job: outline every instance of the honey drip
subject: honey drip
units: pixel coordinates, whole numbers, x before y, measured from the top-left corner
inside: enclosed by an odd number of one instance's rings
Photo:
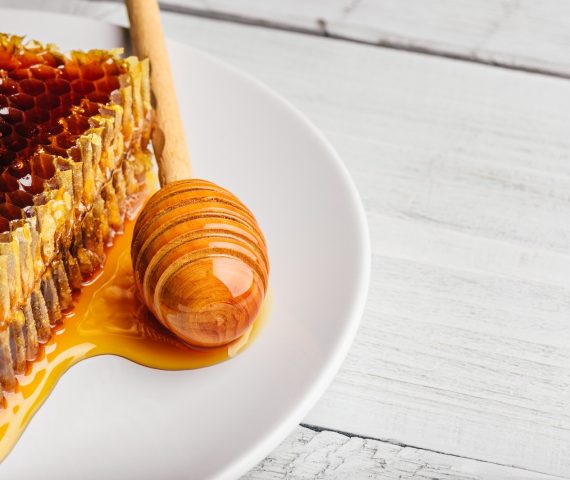
[[[4,459],[16,442],[35,413],[45,400],[65,371],[81,360],[103,354],[118,355],[145,366],[161,369],[172,370],[194,369],[209,366],[229,359],[245,348],[258,333],[267,309],[267,298],[250,331],[232,343],[223,347],[204,349],[190,347],[179,340],[158,323],[146,309],[136,294],[130,257],[130,247],[135,221],[127,221],[122,235],[116,237],[112,248],[108,251],[104,269],[93,279],[84,286],[72,311],[67,314],[61,325],[44,346],[38,359],[29,365],[26,374],[18,376],[19,386],[15,392],[6,393],[4,408],[0,408],[0,461]]]

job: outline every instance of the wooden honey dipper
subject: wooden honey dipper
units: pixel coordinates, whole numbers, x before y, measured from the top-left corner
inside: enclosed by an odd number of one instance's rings
[[[191,168],[159,14],[157,0],[127,0],[133,47],[138,56],[149,58],[151,67],[151,85],[155,106],[155,119],[152,142],[158,164],[161,189],[148,200],[136,221],[131,248],[131,255],[136,285],[146,305],[163,325],[187,343],[198,346],[213,347],[226,344],[242,336],[253,323],[266,294],[269,267],[265,240],[253,215],[232,193],[206,180],[191,179]]]

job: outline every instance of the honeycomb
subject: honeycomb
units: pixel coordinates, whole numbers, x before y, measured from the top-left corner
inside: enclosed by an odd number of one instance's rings
[[[78,156],[74,151],[78,137],[89,128],[89,119],[99,113],[99,107],[109,101],[111,92],[119,88],[119,76],[126,71],[123,66],[99,53],[76,55],[70,59],[55,55],[48,50],[29,51],[21,48],[18,42],[12,42],[0,51],[0,169],[0,231],[9,231],[9,221],[24,217],[26,207],[33,205],[33,196],[43,192],[44,182],[55,175],[54,156]]]
[[[52,328],[62,320],[64,311],[72,306],[72,293],[101,266],[104,260],[104,248],[111,243],[115,232],[121,230],[132,198],[141,190],[150,161],[147,145],[150,132],[151,108],[147,61],[120,57],[120,52],[96,50],[63,54],[54,46],[32,41],[26,42],[20,37],[0,33],[0,395],[17,387],[17,376],[25,371],[27,363],[35,359],[42,344],[50,338]]]

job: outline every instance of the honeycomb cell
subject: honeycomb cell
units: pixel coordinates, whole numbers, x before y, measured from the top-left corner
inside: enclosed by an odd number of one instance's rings
[[[85,116],[90,117],[99,113],[100,105],[99,103],[93,102],[87,98],[82,100],[80,107],[82,112]]]
[[[21,160],[15,160],[10,166],[8,170],[9,173],[16,178],[20,178],[30,173],[31,173],[30,165],[25,162]]]
[[[55,136],[55,145],[63,149],[67,149],[69,148],[75,143],[73,137],[68,134],[68,132],[63,132]]]
[[[23,149],[27,147],[27,142],[25,138],[19,135],[15,135],[13,134],[3,142],[7,150],[15,152],[18,152]]]
[[[6,122],[12,125],[22,122],[24,118],[24,114],[21,110],[13,107],[4,107],[0,109],[0,117]]]
[[[20,52],[18,55],[19,66],[22,68],[29,69],[26,67],[31,67],[42,63],[42,59],[37,54],[30,52]]]
[[[118,77],[108,77],[103,81],[99,81],[98,85],[100,85],[102,90],[105,91],[112,91],[118,89],[120,85]]]
[[[69,81],[61,78],[54,78],[46,81],[46,85],[49,92],[56,95],[65,95],[71,91],[71,87]]]
[[[79,66],[75,63],[69,63],[63,66],[63,78],[68,79],[66,80],[72,81],[80,78],[80,71]]]
[[[26,69],[19,69],[21,68],[9,71],[8,70],[8,74],[10,78],[17,81],[20,81],[31,78],[31,73]]]
[[[88,65],[83,69],[82,76],[83,79],[89,81],[94,81],[103,78],[105,75],[105,71],[101,65],[93,63]]]
[[[0,150],[0,165],[3,167],[9,166],[16,158],[16,153],[8,150]]]
[[[54,161],[53,163],[54,157],[51,155],[43,154],[35,155],[30,164],[33,175],[41,178],[46,180],[51,178],[55,172]]]
[[[61,106],[61,102],[59,96],[47,93],[49,94],[43,94],[37,97],[36,98],[36,104],[37,108],[50,111],[55,109]]]
[[[2,76],[2,72],[0,69],[0,94],[7,95],[7,96],[12,95],[18,93],[18,84],[16,81],[6,77],[7,76]]]
[[[62,122],[59,122],[47,124],[41,126],[42,130],[42,133],[49,135],[56,135],[60,133],[64,130],[64,128],[63,119]]]
[[[18,190],[5,194],[6,201],[20,208],[24,208],[28,206],[33,204],[33,195],[29,193],[22,190]]]
[[[18,64],[16,59],[11,57],[8,53],[5,52],[0,54],[0,69],[6,71],[8,71],[14,69]]]
[[[48,51],[43,51],[38,54],[38,56],[42,59],[39,63],[50,66],[55,67],[62,65],[63,63],[61,59],[56,57],[54,54]]]
[[[88,122],[88,118],[77,112],[70,115],[61,122],[65,127],[66,131],[72,134],[76,135],[85,130],[89,126]]]
[[[10,96],[10,104],[14,107],[20,110],[25,111],[30,109],[35,106],[35,101],[33,96],[25,93],[18,93]],[[0,98],[0,106],[2,106],[2,102]]]
[[[18,189],[18,183],[16,179],[7,172],[9,171],[4,171],[0,176],[0,191],[5,192],[10,192]]]
[[[25,116],[27,122],[31,122],[39,124],[42,124],[50,120],[50,112],[48,111],[36,109],[33,109],[26,112]]]
[[[0,118],[0,138],[9,136],[12,132],[13,127],[7,122],[4,119]]]
[[[16,206],[9,203],[5,203],[0,206],[0,216],[9,220],[19,219],[23,218],[22,214],[21,209]]]
[[[103,103],[108,96],[106,93],[97,91],[91,93],[87,95],[87,99],[90,101],[94,103]]]
[[[58,146],[54,141],[55,140],[50,140],[50,144],[43,146],[43,150],[48,153],[53,155],[60,156],[65,156],[66,154],[66,149]]]
[[[89,81],[81,79],[76,80],[72,81],[71,86],[72,90],[79,95],[84,96],[94,91],[95,87],[93,83]]]
[[[56,79],[58,72],[55,68],[49,65],[38,63],[39,64],[32,65],[29,70],[34,78],[45,81],[52,79]]]
[[[37,124],[29,122],[27,123],[23,123],[17,124],[14,128],[17,133],[21,136],[25,138],[29,138],[34,136],[39,133],[39,128]]]

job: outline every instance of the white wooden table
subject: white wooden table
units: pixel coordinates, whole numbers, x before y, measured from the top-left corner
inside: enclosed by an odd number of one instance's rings
[[[570,477],[570,2],[563,0],[312,0],[168,0],[164,20],[167,35],[212,53],[257,77],[298,106],[328,137],[345,161],[361,193],[371,229],[373,256],[370,296],[360,332],[341,371],[319,403],[282,445],[248,474],[245,479],[546,479]],[[0,5],[61,11],[127,24],[123,6],[115,2],[0,0]]]

